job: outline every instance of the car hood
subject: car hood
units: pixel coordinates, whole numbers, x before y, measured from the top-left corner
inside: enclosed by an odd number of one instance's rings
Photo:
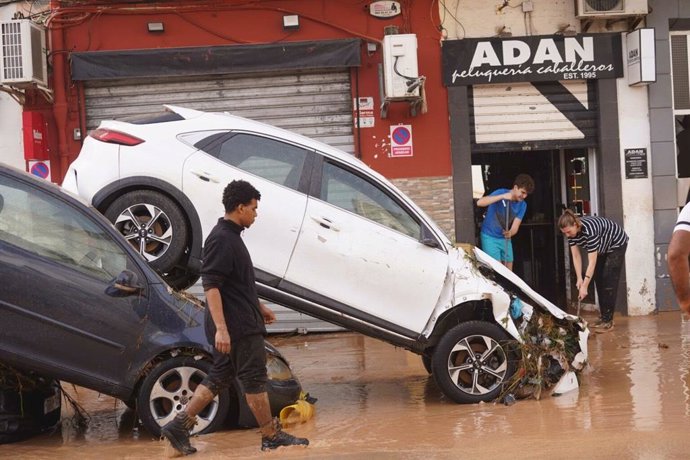
[[[517,321],[511,314],[511,306],[518,298],[523,309],[534,309],[543,314],[550,315],[562,324],[571,323],[579,335],[577,339],[582,353],[578,360],[587,361],[587,340],[589,333],[586,320],[566,312],[535,291],[523,280],[510,270],[477,247],[467,244],[461,244],[449,250],[449,264],[445,284],[433,316],[423,333],[428,336],[433,330],[435,323],[445,311],[459,305],[475,301],[489,301],[492,306],[492,311],[495,321],[519,342],[525,341],[524,320]]]

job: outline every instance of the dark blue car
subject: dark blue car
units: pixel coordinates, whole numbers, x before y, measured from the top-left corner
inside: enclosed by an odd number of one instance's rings
[[[203,330],[203,304],[194,297],[173,291],[110,223],[96,211],[53,184],[7,166],[0,164],[0,322],[0,363],[83,386],[120,399],[136,410],[144,426],[155,435],[159,435],[160,427],[182,410],[210,367],[209,354],[211,349]],[[242,425],[253,426],[255,422],[236,386],[218,395],[199,417],[196,433],[213,431],[230,417]],[[274,414],[297,399],[302,388],[281,354],[267,342],[269,379],[268,392]]]

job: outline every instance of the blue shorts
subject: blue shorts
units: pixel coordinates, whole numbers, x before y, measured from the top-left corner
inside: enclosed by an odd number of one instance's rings
[[[480,233],[482,250],[498,261],[501,262],[513,262],[514,257],[513,252],[512,241],[509,239],[493,237],[484,233]]]

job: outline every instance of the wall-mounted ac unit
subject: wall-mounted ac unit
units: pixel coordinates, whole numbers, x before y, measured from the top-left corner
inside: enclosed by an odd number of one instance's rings
[[[45,28],[28,20],[13,20],[0,22],[0,83],[12,86],[20,87],[32,84],[47,88],[47,65]]]
[[[414,97],[419,97],[421,81],[418,72],[417,49],[417,39],[415,34],[392,34],[383,36],[383,42],[384,90],[386,98],[403,99]]]
[[[576,0],[576,17],[580,19],[612,18],[632,16],[640,16],[648,14],[648,4],[647,0]]]

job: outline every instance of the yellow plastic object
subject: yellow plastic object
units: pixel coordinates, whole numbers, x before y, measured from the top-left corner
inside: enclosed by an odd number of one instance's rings
[[[281,410],[279,416],[281,424],[287,425],[305,422],[313,417],[315,410],[314,405],[304,400],[301,399],[296,401],[296,403],[285,407]]]

